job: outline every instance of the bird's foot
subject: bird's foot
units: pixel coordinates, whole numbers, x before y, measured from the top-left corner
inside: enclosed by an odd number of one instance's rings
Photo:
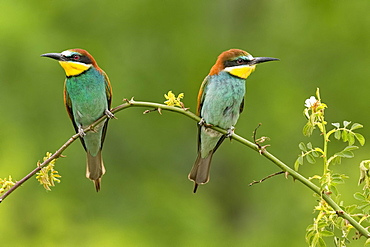
[[[234,133],[235,128],[236,127],[232,126],[227,130],[226,138],[230,138],[231,140],[231,138]]]
[[[85,133],[83,128],[80,126],[78,126],[78,133],[82,139],[83,138],[86,136],[86,133]]]
[[[107,109],[104,111],[104,114],[110,119],[115,118],[113,119],[117,119],[113,113]]]
[[[199,126],[203,126],[207,128],[213,127],[213,125],[211,124],[207,124],[205,120],[202,118],[201,119],[198,124]]]

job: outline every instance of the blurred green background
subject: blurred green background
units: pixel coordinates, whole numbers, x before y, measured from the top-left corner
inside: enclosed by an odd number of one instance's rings
[[[0,28],[0,129],[0,178],[12,175],[17,181],[32,170],[47,151],[55,152],[74,132],[63,103],[63,87],[64,73],[57,62],[39,57],[42,53],[59,52],[71,48],[83,48],[90,52],[109,76],[113,87],[113,106],[120,104],[124,98],[157,102],[164,102],[163,94],[171,90],[176,94],[183,92],[185,105],[195,112],[197,94],[200,84],[221,52],[231,48],[241,48],[256,56],[280,57],[281,61],[260,65],[247,82],[246,105],[235,132],[249,139],[258,123],[263,123],[257,135],[271,137],[269,151],[291,166],[299,154],[298,143],[311,141],[315,146],[323,143],[317,131],[312,138],[302,137],[304,101],[320,87],[322,99],[329,107],[325,114],[328,122],[339,122],[347,120],[364,124],[365,128],[359,132],[370,139],[369,89],[370,69],[370,0],[344,1],[243,0],[163,1],[135,0],[113,1],[84,0],[80,1],[1,1]],[[200,187],[197,194],[192,193],[193,184],[186,178],[196,157],[196,123],[181,115],[169,112],[142,114],[145,108],[130,108],[117,114],[118,120],[111,120],[103,152],[107,172],[103,179],[101,192],[96,193],[92,182],[85,178],[85,154],[80,143],[76,142],[64,153],[67,157],[57,161],[57,169],[62,176],[62,182],[48,192],[33,178],[7,198],[0,206],[0,246],[305,246],[305,230],[315,216],[312,209],[316,203],[313,193],[301,184],[280,176],[251,187],[247,184],[280,170],[273,163],[239,143],[226,141],[214,156],[210,183]],[[336,166],[337,171],[347,173],[350,177],[345,185],[340,186],[346,205],[354,203],[353,193],[361,188],[357,186],[359,161],[370,158],[369,144],[355,152],[356,157]],[[320,164],[312,165],[307,164],[299,170],[307,177],[321,171]],[[333,140],[330,147],[332,152],[338,151],[345,145]],[[363,246],[364,239],[352,242],[349,246]]]

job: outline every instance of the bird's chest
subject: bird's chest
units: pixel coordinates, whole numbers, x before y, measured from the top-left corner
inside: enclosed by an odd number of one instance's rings
[[[95,77],[83,76],[85,77],[72,77],[67,79],[65,87],[71,102],[74,119],[76,122],[84,126],[90,124],[103,115],[106,108],[108,108],[108,104],[106,96],[105,85],[103,78]]]
[[[229,128],[234,125],[235,125],[239,117],[241,103],[242,103],[245,93],[245,80],[237,78],[231,77],[220,77],[218,78],[212,78],[205,89],[205,96],[202,108],[201,115],[205,119],[207,123],[213,124],[219,126],[223,128]]]

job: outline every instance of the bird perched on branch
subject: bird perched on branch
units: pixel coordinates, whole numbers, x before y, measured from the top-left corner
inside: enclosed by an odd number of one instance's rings
[[[238,49],[231,49],[220,54],[215,64],[205,78],[201,85],[198,95],[197,113],[202,119],[198,127],[198,155],[190,173],[188,178],[195,182],[194,193],[195,193],[199,184],[206,184],[209,180],[209,176],[211,160],[214,153],[227,136],[231,136],[240,114],[243,110],[244,102],[244,97],[246,90],[245,83],[250,74],[254,71],[257,64],[270,61],[278,60],[280,59],[265,57],[254,57],[245,51]],[[220,127],[228,130],[228,135],[224,135],[210,128],[211,125]]]
[[[108,119],[103,121],[91,131],[85,133],[83,129],[90,125],[105,114],[110,118],[114,117],[110,110],[112,95],[112,88],[108,77],[104,71],[98,66],[95,60],[86,50],[80,49],[71,49],[58,53],[47,53],[40,56],[51,58],[57,60],[64,69],[66,76],[64,87],[64,102],[76,132],[79,133],[82,144],[87,154],[87,166],[86,177],[92,180],[95,185],[96,191],[99,191],[101,186],[101,178],[105,172],[102,156],[102,148],[107,129]]]

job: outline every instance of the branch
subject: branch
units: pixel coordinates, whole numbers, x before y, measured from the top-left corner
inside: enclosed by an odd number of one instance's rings
[[[260,148],[255,144],[234,133],[229,137],[258,152],[263,156],[271,161],[275,164],[282,170],[292,176],[294,179],[299,181],[317,194],[331,206],[336,211],[337,215],[347,220],[359,233],[367,238],[370,238],[370,234],[366,228],[365,228],[350,215],[343,210],[328,194],[323,192],[319,187],[284,163],[267,151],[260,152]],[[184,108],[175,107],[157,103],[134,101],[132,97],[131,101],[125,99],[126,103],[120,105],[110,110],[114,114],[127,108],[134,107],[148,107],[160,111],[165,110],[180,113],[198,122],[201,120],[198,116]],[[50,163],[54,159],[60,157],[64,150],[76,140],[79,138],[79,134],[75,134],[59,149],[48,159],[42,163],[30,173],[18,182],[0,197],[0,203],[16,189],[39,171],[43,167]],[[85,132],[92,131],[98,124],[108,118],[104,115],[84,130]],[[228,134],[227,130],[214,126],[211,126],[209,127],[225,135]]]

